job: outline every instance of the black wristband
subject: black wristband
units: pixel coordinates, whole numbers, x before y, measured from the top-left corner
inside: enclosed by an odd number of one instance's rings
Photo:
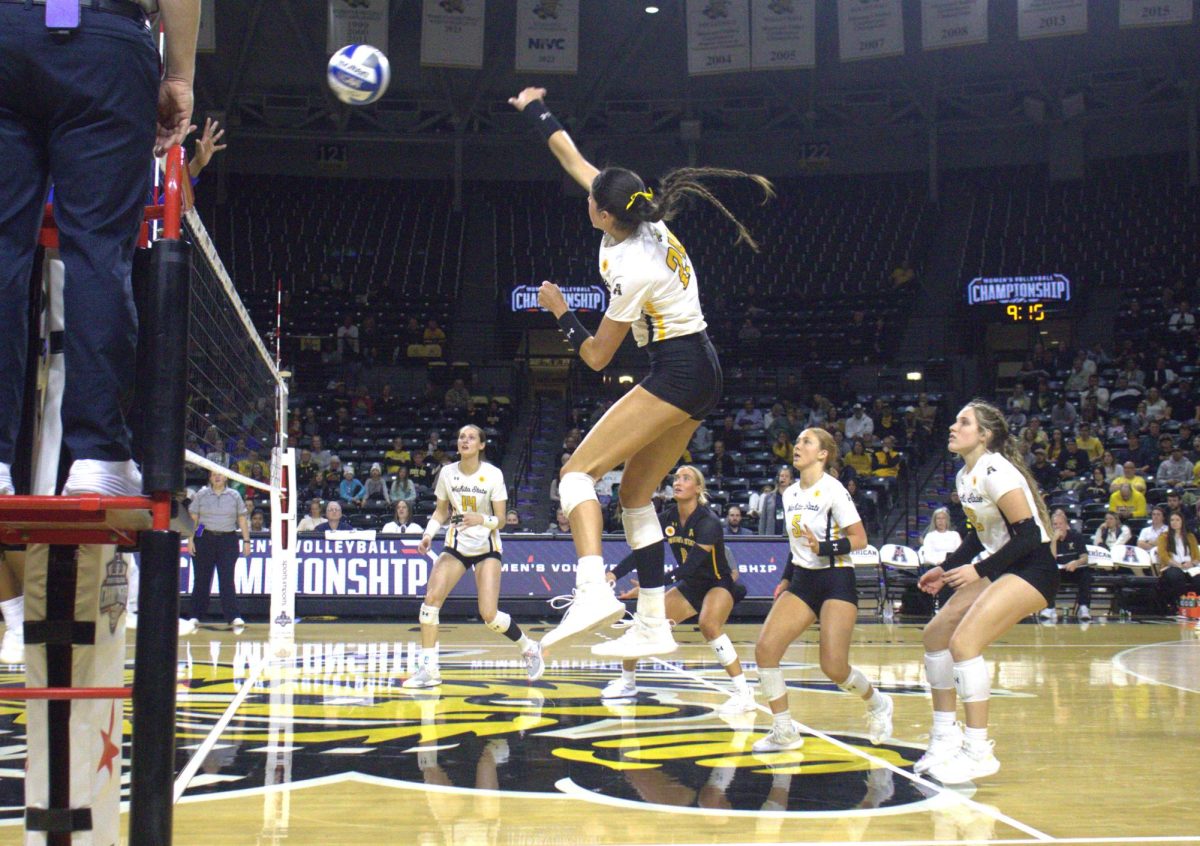
[[[565,128],[541,100],[534,100],[525,106],[522,112],[528,122],[548,141],[554,133]]]
[[[563,333],[568,344],[574,352],[579,352],[587,339],[592,337],[573,311],[569,310],[556,320],[560,329]]]
[[[828,540],[819,542],[818,549],[818,555],[821,557],[842,556],[851,553],[851,541],[847,538],[840,538],[832,541]]]

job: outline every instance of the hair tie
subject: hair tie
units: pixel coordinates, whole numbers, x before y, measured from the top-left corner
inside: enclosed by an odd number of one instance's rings
[[[626,206],[626,210],[630,210],[639,196],[645,197],[648,201],[653,199],[653,193],[652,189],[648,189],[645,191],[638,191],[631,194],[629,201]]]

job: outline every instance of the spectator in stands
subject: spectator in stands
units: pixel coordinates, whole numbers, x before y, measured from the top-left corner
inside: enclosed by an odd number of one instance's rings
[[[309,438],[319,435],[320,431],[320,423],[317,418],[315,408],[310,406],[304,410],[303,428],[303,434]]]
[[[1130,478],[1134,476],[1148,471],[1153,457],[1150,452],[1142,442],[1140,435],[1135,432],[1128,436],[1126,448],[1117,451],[1116,458],[1122,462],[1123,474]],[[1130,473],[1124,470],[1124,465],[1131,465],[1134,472]]]
[[[1064,450],[1056,463],[1059,473],[1060,483],[1064,486],[1074,486],[1089,476],[1091,471],[1091,465],[1086,452],[1080,449],[1075,439],[1071,439],[1066,442]]]
[[[708,475],[715,480],[730,477],[737,475],[735,462],[733,458],[725,449],[725,442],[719,438],[713,444],[713,457],[708,468]]]
[[[1088,558],[1085,539],[1083,535],[1071,529],[1066,512],[1061,508],[1055,510],[1051,517],[1052,528],[1051,535],[1052,548],[1060,571],[1062,582],[1077,584],[1076,603],[1078,607],[1077,618],[1082,623],[1091,621],[1090,605],[1093,576],[1092,570],[1087,566]],[[1058,614],[1054,607],[1049,607],[1040,612],[1040,617],[1045,620],[1054,620]]]
[[[1137,491],[1130,485],[1123,482],[1111,495],[1108,503],[1110,511],[1116,512],[1123,520],[1143,518],[1147,515],[1147,505],[1144,493]]]
[[[336,531],[344,531],[354,529],[350,520],[343,515],[343,508],[341,503],[335,499],[326,504],[325,521],[316,526],[315,531],[319,532]]]
[[[449,412],[460,412],[464,410],[470,401],[470,393],[466,387],[463,379],[459,378],[454,380],[450,388],[445,392],[444,399],[444,407]]]
[[[739,342],[751,349],[757,349],[758,342],[761,340],[762,334],[761,330],[755,325],[751,317],[747,316],[738,331],[737,335]]]
[[[1126,356],[1118,373],[1118,385],[1121,378],[1126,378],[1128,387],[1135,387],[1140,390],[1145,387],[1145,374],[1137,365],[1136,360],[1133,355]]]
[[[1114,388],[1110,393],[1108,406],[1110,411],[1129,411],[1135,409],[1143,395],[1141,388],[1129,381],[1128,377],[1123,374],[1118,377]]]
[[[1184,505],[1182,495],[1180,491],[1176,489],[1169,489],[1166,494],[1166,501],[1164,505],[1168,516],[1175,511],[1183,511]]]
[[[348,314],[344,319],[342,325],[337,328],[337,351],[339,361],[345,361],[351,358],[357,359],[360,351],[359,338],[359,329],[353,320],[353,316]]]
[[[245,458],[237,462],[236,468],[238,473],[250,477],[252,468],[257,466],[262,473],[263,479],[269,471],[268,465],[260,459],[258,451],[253,449],[248,451]]]
[[[250,530],[253,532],[261,532],[265,531],[265,512],[263,508],[257,507],[251,512],[250,521]]]
[[[709,451],[713,446],[713,434],[704,421],[701,421],[694,433],[690,444],[691,450],[695,453],[701,453]]]
[[[340,492],[341,477],[339,472],[333,469],[326,471],[320,478],[320,485],[313,488],[312,492],[314,496],[324,501],[337,499]]]
[[[779,462],[786,462],[790,457],[793,449],[793,445],[784,431],[779,431],[772,446],[772,452],[775,458]]]
[[[1067,401],[1064,396],[1059,395],[1052,406],[1050,414],[1050,426],[1061,429],[1070,429],[1074,426],[1077,416],[1077,411],[1073,404]]]
[[[374,413],[385,416],[390,416],[400,411],[402,407],[400,401],[394,394],[391,383],[385,383],[380,391],[378,396],[374,399]]]
[[[1174,444],[1168,458],[1159,463],[1155,477],[1156,486],[1165,487],[1182,486],[1191,482],[1193,478],[1194,464],[1184,456],[1183,447],[1179,444]]]
[[[1146,398],[1146,415],[1150,421],[1160,421],[1171,418],[1171,409],[1157,387],[1149,387]]]
[[[928,527],[923,537],[919,553],[922,564],[929,567],[941,565],[949,554],[957,550],[962,543],[961,535],[954,529],[949,511],[944,507],[939,507],[932,513]]]
[[[746,430],[758,430],[763,428],[763,423],[764,419],[761,411],[755,407],[751,398],[744,401],[743,409],[739,410],[735,418],[735,424],[739,429]]]
[[[855,475],[864,476],[871,474],[873,464],[871,455],[866,452],[864,443],[861,438],[856,438],[853,442],[850,452],[844,456],[844,462],[846,467],[853,469]]]
[[[1176,308],[1169,316],[1167,324],[1168,332],[1177,337],[1189,337],[1194,334],[1196,326],[1195,316],[1191,312],[1188,301],[1182,299]]]
[[[1045,447],[1049,447],[1049,439],[1045,431],[1041,426],[1041,421],[1039,417],[1035,416],[1031,416],[1026,427],[1020,433],[1019,439],[1032,450],[1033,446],[1039,444]]]
[[[886,479],[893,479],[897,477],[902,463],[902,454],[895,449],[895,439],[889,436],[884,438],[880,446],[871,453],[872,465],[871,472],[873,476]]]
[[[1085,401],[1089,399],[1095,400],[1096,406],[1099,411],[1103,412],[1108,410],[1109,404],[1110,394],[1109,390],[1101,385],[1098,374],[1091,374],[1088,378],[1088,382],[1085,389],[1081,394],[1081,401]]]
[[[903,443],[904,433],[904,427],[900,420],[895,416],[890,405],[885,404],[878,421],[875,425],[873,435],[882,440],[890,435],[897,444]]]
[[[402,466],[406,466],[411,463],[412,459],[411,453],[405,448],[403,439],[400,435],[393,438],[391,447],[386,451],[384,456],[386,464],[386,469],[389,474],[396,474]]]
[[[875,525],[879,515],[876,506],[876,499],[871,496],[860,486],[858,476],[852,473],[835,475],[831,468],[826,468],[828,472],[840,481],[844,479],[843,484],[869,531]]]
[[[1081,503],[1102,502],[1107,504],[1111,496],[1111,492],[1102,467],[1098,465],[1093,465],[1090,477],[1076,489]]]
[[[571,532],[569,521],[563,509],[560,507],[556,509],[555,519],[547,528],[546,533],[553,535],[565,535],[569,536]]]
[[[1014,387],[1012,392],[1007,402],[1007,411],[1011,413],[1019,411],[1028,414],[1031,410],[1031,400],[1023,385],[1019,381]]]
[[[332,471],[336,474],[336,478],[338,485],[340,483],[344,469],[341,460],[339,456],[333,455],[330,460],[328,471]]]
[[[432,469],[430,477],[430,483],[436,490],[437,478],[441,472],[452,464],[450,456],[446,453],[439,449],[433,458]]]
[[[364,492],[362,501],[382,501],[390,504],[391,500],[387,484],[382,474],[382,466],[376,462],[371,465],[368,477],[363,484]]]
[[[1152,558],[1156,556],[1158,539],[1168,530],[1166,518],[1167,510],[1164,506],[1156,505],[1150,511],[1150,522],[1139,533],[1137,540],[1137,546],[1148,551],[1153,551]]]
[[[317,474],[322,470],[312,457],[311,449],[306,448],[301,448],[298,461],[296,466],[297,484],[302,488],[307,488],[311,486]]]
[[[601,505],[606,506],[612,502],[623,477],[623,469],[621,465],[604,474],[595,484],[595,490]]]
[[[1147,373],[1146,380],[1147,386],[1159,389],[1160,393],[1176,383],[1178,376],[1170,367],[1167,358],[1161,355],[1156,358],[1155,367]]]
[[[732,536],[746,536],[754,534],[752,530],[743,523],[743,513],[740,506],[734,504],[729,506],[726,514],[724,534]]]
[[[336,434],[344,438],[349,438],[355,433],[357,426],[351,415],[349,407],[338,407],[335,413],[335,418],[333,427]]]
[[[380,355],[380,333],[374,315],[366,315],[359,332],[359,343],[361,358],[366,366],[373,366],[378,362]]]
[[[356,479],[353,467],[348,465],[343,471],[342,481],[339,487],[339,499],[356,506],[362,506],[365,495],[365,486],[362,481]]]
[[[1097,527],[1092,537],[1092,544],[1103,547],[1110,550],[1115,545],[1128,543],[1131,537],[1130,529],[1125,526],[1120,516],[1114,511],[1109,510],[1105,516],[1103,523]]]
[[[724,442],[726,448],[733,451],[739,449],[743,441],[743,435],[735,423],[733,415],[726,415],[723,421],[723,428],[716,434],[715,439]]]
[[[851,416],[846,419],[844,429],[844,436],[846,440],[852,443],[855,438],[866,440],[874,434],[874,421],[864,412],[864,408],[861,403],[856,403],[853,407]]]
[[[415,502],[417,494],[416,488],[409,476],[409,466],[402,465],[397,468],[389,493],[389,499],[394,502],[401,500],[411,503]]]
[[[1152,433],[1155,440],[1150,443],[1157,443],[1158,448],[1152,458],[1151,468],[1156,470],[1160,462],[1169,458],[1175,445],[1172,437],[1168,434],[1158,434],[1159,425],[1156,423],[1152,425],[1151,432],[1147,432],[1148,438]]]
[[[1110,483],[1123,472],[1121,464],[1116,459],[1114,453],[1110,450],[1105,450],[1101,458],[1099,465],[1103,471],[1106,483]]]
[[[299,521],[297,527],[297,532],[305,532],[314,531],[317,525],[324,521],[321,512],[322,503],[320,499],[316,498],[309,499],[309,509],[308,514]]]
[[[423,343],[428,344],[433,344],[444,345],[447,339],[446,334],[439,325],[437,320],[431,317],[428,320],[422,334]]]
[[[1057,427],[1050,432],[1049,445],[1047,449],[1048,459],[1057,464],[1062,457],[1064,452],[1065,443],[1062,430]]]
[[[380,531],[384,534],[407,535],[420,535],[424,528],[414,521],[410,502],[403,500],[397,500],[394,505],[393,518]]]
[[[1089,423],[1080,422],[1075,440],[1080,449],[1086,453],[1090,462],[1095,463],[1101,460],[1105,452],[1103,444],[1094,434],[1093,426]]]
[[[354,417],[360,418],[369,416],[373,414],[375,406],[374,400],[367,385],[365,384],[359,384],[354,391],[351,407],[351,412]]]
[[[1090,370],[1085,366],[1086,360],[1083,354],[1079,353],[1075,357],[1070,371],[1064,383],[1064,390],[1068,392],[1082,392],[1086,389],[1089,376],[1094,373],[1094,364]]]
[[[777,476],[775,488],[768,493],[764,493],[759,501],[759,521],[757,535],[762,536],[777,536],[784,533],[784,515],[783,492],[794,483],[793,469],[789,466],[780,469]]]
[[[1028,465],[1030,470],[1042,492],[1046,493],[1058,489],[1060,480],[1058,468],[1047,460],[1047,449],[1043,446],[1038,446],[1033,451],[1033,460]],[[1104,490],[1106,498],[1108,492]]]
[[[502,529],[504,533],[512,534],[523,533],[531,533],[533,530],[525,526],[521,521],[519,513],[516,509],[508,509],[506,512],[505,523]]]
[[[1159,570],[1158,588],[1161,598],[1178,613],[1179,597],[1191,592],[1200,592],[1200,577],[1189,572],[1200,560],[1200,552],[1195,535],[1189,530],[1186,517],[1181,511],[1172,512],[1168,520],[1168,529],[1159,539],[1157,547]]]

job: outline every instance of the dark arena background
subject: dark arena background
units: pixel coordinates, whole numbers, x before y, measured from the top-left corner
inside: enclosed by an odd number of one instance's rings
[[[1200,843],[1196,740],[1200,703],[1200,549],[1162,536],[1163,521],[1200,522],[1200,21],[1194,0],[387,0],[203,0],[189,161],[201,165],[183,237],[193,244],[186,494],[196,496],[213,464],[231,468],[252,522],[252,545],[233,570],[239,625],[191,611],[194,542],[180,556],[173,842],[184,844],[533,844],[936,843]],[[603,416],[649,374],[649,356],[628,337],[599,372],[585,364],[538,298],[543,281],[554,282],[589,333],[617,297],[584,189],[563,172],[540,132],[508,102],[530,85],[546,88],[545,103],[589,163],[633,169],[660,198],[671,170],[706,166],[764,175],[775,187],[772,201],[742,178],[706,182],[761,248],[750,250],[721,209],[692,195],[669,222],[723,369],[722,393],[674,464],[698,467],[745,595],[725,624],[756,702],[739,714],[723,709],[732,684],[696,619],[675,625],[676,652],[643,660],[629,696],[600,696],[623,670],[589,648],[622,632],[608,629],[546,655],[544,676],[529,682],[521,651],[483,623],[475,573],[469,570],[440,608],[440,687],[404,688],[425,662],[419,616],[445,537],[419,548],[443,467],[458,461],[460,427],[475,423],[506,486],[499,605],[533,641],[554,629],[575,586],[577,553],[559,489],[562,469]],[[976,528],[974,504],[959,501],[948,429],[975,397],[998,407],[1060,532],[1052,548],[1066,569],[1054,603],[1004,631],[985,649],[998,774],[960,785],[913,771],[931,736],[923,628],[949,598],[922,593],[916,581]],[[803,748],[754,752],[772,725],[755,649],[795,541],[782,507],[798,437],[818,426],[831,433],[842,454],[825,469],[848,489],[869,544],[849,555],[859,599],[849,658],[895,706],[890,737],[872,744],[859,701],[826,677],[821,621],[787,647],[780,665]],[[0,692],[0,844],[61,842],[23,831],[27,705]],[[391,64],[387,93],[369,105],[345,105],[326,84],[329,56],[351,42],[376,46]],[[609,567],[627,557],[619,466],[595,479]],[[300,523],[287,556],[271,529],[282,485]],[[270,453],[284,432],[296,465],[282,476]],[[657,484],[656,510],[672,505],[674,473]],[[123,797],[128,800],[131,708],[126,709]],[[21,665],[0,666],[6,690],[25,684]],[[633,612],[638,585],[626,575],[615,588]],[[294,604],[272,604],[282,579],[293,579]],[[660,333],[662,317],[647,310],[636,328]],[[128,633],[126,682],[138,656]],[[286,649],[268,635],[290,627]]]

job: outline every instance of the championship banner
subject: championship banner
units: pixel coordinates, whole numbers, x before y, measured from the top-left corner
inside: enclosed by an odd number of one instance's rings
[[[1144,2],[1144,0],[1120,0],[1119,11],[1119,24],[1121,28],[1190,24],[1194,16],[1193,0],[1158,0],[1158,2]]]
[[[750,45],[749,0],[688,0],[686,7],[689,76],[749,70],[750,66]]]
[[[422,65],[477,69],[481,69],[483,64],[485,0],[423,0],[420,61]]]
[[[332,54],[348,44],[368,44],[387,54],[388,48],[389,0],[328,0],[328,28],[327,51]]]
[[[579,0],[518,0],[517,6],[515,67],[517,71],[556,73],[576,73],[578,64],[579,28]]]
[[[200,0],[200,12],[197,41],[197,53],[211,53],[216,51],[215,16],[215,0]]]
[[[840,57],[843,62],[887,57],[904,54],[903,24],[901,0],[838,0],[838,22]]]
[[[1025,40],[1038,38],[1082,34],[1087,32],[1087,0],[1018,0],[1018,33],[1020,39]]]
[[[811,68],[816,66],[815,35],[815,0],[751,0],[751,64],[755,70],[769,70]]]
[[[928,50],[982,43],[986,43],[988,38],[988,0],[922,0],[921,12],[922,18],[922,48]]]

